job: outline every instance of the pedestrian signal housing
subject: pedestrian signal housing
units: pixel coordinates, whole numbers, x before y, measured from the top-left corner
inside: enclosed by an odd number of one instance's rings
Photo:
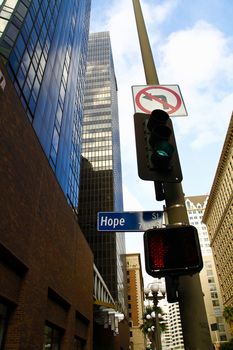
[[[149,275],[160,278],[161,277],[176,275],[191,275],[198,272],[202,269],[203,265],[202,257],[200,247],[197,230],[194,226],[185,225],[183,226],[173,226],[165,228],[152,229],[148,230],[144,233],[144,238],[145,260],[146,270]]]

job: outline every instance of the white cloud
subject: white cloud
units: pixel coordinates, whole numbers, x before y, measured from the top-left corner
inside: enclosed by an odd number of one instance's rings
[[[159,57],[160,61],[159,70],[162,78],[160,81],[167,83],[176,83],[180,85],[189,115],[188,120],[175,120],[178,127],[178,135],[183,136],[190,134],[191,148],[200,148],[205,145],[218,142],[224,137],[232,109],[232,97],[229,91],[229,86],[232,86],[233,78],[233,50],[230,45],[232,42],[230,38],[226,38],[223,33],[213,26],[203,21],[199,21],[191,28],[172,33],[163,45],[159,48]]]
[[[180,2],[180,0],[175,0],[165,1],[161,4],[155,4],[154,0],[145,2],[143,1],[141,5],[146,24],[148,27],[152,24],[157,26],[162,24],[164,22],[169,20],[174,10],[178,5]]]
[[[232,67],[233,69],[233,53],[229,51],[228,44],[228,40],[224,37],[223,33],[213,26],[203,21],[199,21],[191,28],[172,33],[168,38],[165,44],[160,48],[161,70],[163,78],[178,80],[187,86],[195,87],[200,89],[207,88],[211,89],[210,84],[220,78],[219,74],[224,74],[224,78],[228,76],[233,78]]]

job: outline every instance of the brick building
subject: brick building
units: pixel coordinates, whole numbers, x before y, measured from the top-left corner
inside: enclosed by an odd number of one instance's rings
[[[93,287],[93,257],[90,249],[81,231],[71,208],[68,204],[64,194],[50,166],[32,127],[9,79],[2,63],[0,62],[1,77],[0,100],[0,190],[1,194],[0,203],[0,219],[1,223],[0,234],[0,348],[9,349],[39,350],[57,345],[61,349],[92,349]]]

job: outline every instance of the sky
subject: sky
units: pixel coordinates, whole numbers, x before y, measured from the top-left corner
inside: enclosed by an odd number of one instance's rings
[[[232,112],[233,90],[233,29],[232,25],[233,11],[233,0],[140,0],[146,26],[158,75],[160,85],[179,85],[188,114],[186,117],[172,117],[183,175],[182,187],[186,196],[199,195],[206,195],[210,192]],[[162,210],[165,203],[156,201],[153,182],[141,180],[138,176],[135,143],[133,116],[135,112],[131,86],[146,85],[133,9],[132,0],[92,0],[91,25],[91,32],[109,31],[111,40],[115,70],[118,87],[118,98],[124,202],[124,211],[137,211]],[[140,252],[142,264],[144,270],[143,239],[143,232],[126,233],[126,249],[128,253]],[[145,284],[153,278],[144,273]]]

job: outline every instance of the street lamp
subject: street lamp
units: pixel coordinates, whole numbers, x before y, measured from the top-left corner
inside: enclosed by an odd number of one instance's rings
[[[165,285],[156,281],[155,281],[147,285],[144,291],[145,297],[146,300],[150,300],[153,301],[154,311],[152,311],[149,315],[149,312],[146,316],[147,321],[148,320],[153,319],[154,321],[154,325],[149,328],[148,327],[148,332],[151,333],[152,343],[153,349],[160,350],[162,350],[160,328],[159,319],[161,316],[157,311],[158,304],[159,300],[164,299],[165,297],[165,291],[166,293]]]

